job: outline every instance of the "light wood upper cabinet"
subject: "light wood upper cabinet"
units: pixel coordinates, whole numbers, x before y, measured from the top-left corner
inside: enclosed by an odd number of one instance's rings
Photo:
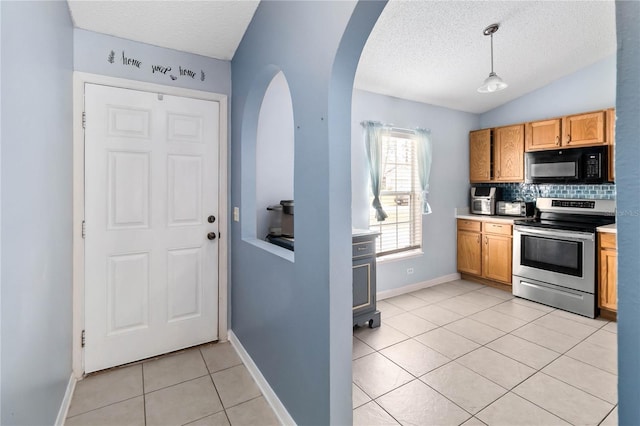
[[[569,116],[563,118],[562,127],[563,136],[562,145],[566,147],[605,144],[607,143],[605,136],[605,119],[606,111],[600,111],[596,112]]]
[[[617,311],[617,261],[616,234],[604,233],[598,233],[599,262],[598,281],[598,304],[600,308],[604,308],[613,311]]]
[[[608,153],[609,158],[608,165],[608,180],[614,183],[615,179],[615,109],[611,108],[611,109],[606,110],[606,125],[607,141],[609,146]]]
[[[494,131],[494,150],[495,172],[494,181],[519,182],[524,180],[524,124],[510,126],[497,128]]]
[[[546,149],[555,149],[560,147],[561,141],[561,118],[547,120],[527,123],[525,124],[525,150],[530,151]]]
[[[469,168],[470,178],[470,182],[487,182],[491,180],[491,129],[483,129],[485,130],[471,131],[469,137],[469,157],[470,163]]]

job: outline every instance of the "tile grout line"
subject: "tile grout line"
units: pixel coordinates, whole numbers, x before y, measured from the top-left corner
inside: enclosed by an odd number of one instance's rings
[[[209,373],[208,375],[211,382],[213,386],[217,396],[222,408],[222,412],[224,412],[226,418],[229,423],[230,424],[231,424],[225,407],[221,397],[219,391],[216,386],[215,382],[213,378],[213,374],[210,370],[204,358],[204,354],[202,352],[201,348],[199,348],[199,352],[201,356],[202,360],[205,364],[205,367]],[[212,415],[217,413],[213,413],[209,415]]]
[[[143,399],[143,405],[144,425],[147,426],[146,403],[145,381],[144,379],[144,363],[141,364],[142,385],[143,395],[142,393]]]
[[[600,426],[612,413],[617,407],[618,405],[616,404],[598,424],[598,426]]]
[[[102,409],[134,399],[145,395],[143,394],[141,395],[137,395],[118,401],[113,402],[106,405],[94,408],[90,410],[79,413],[72,416],[66,416],[65,420],[73,418],[93,412]]]

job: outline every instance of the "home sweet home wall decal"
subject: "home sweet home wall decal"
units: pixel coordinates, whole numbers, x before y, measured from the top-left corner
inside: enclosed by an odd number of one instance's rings
[[[189,78],[196,81],[197,72],[181,65],[177,67],[177,73],[171,73],[174,67],[164,64],[151,64],[149,68],[143,67],[144,62],[140,59],[129,56],[128,57],[123,49],[121,52],[122,66],[131,67],[142,70],[150,70],[152,75],[156,74],[168,76],[173,81],[177,80],[180,77]],[[116,64],[116,52],[112,49],[107,56],[107,62],[114,65]],[[204,82],[206,78],[206,73],[202,70],[200,70],[200,81]]]

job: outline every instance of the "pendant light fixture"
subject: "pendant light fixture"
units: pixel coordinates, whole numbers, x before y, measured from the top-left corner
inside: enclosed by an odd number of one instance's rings
[[[481,93],[489,93],[499,91],[504,89],[508,87],[508,84],[503,81],[493,70],[493,35],[499,28],[499,24],[495,23],[490,25],[484,29],[483,34],[491,37],[491,71],[489,75],[485,80],[483,84],[477,90]]]

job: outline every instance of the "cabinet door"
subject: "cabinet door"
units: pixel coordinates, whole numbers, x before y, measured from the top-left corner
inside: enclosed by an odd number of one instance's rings
[[[615,311],[617,310],[617,251],[606,249],[600,251],[599,297],[599,307]]]
[[[605,126],[607,134],[607,141],[609,145],[608,150],[608,180],[614,183],[615,179],[615,109],[611,108],[606,111],[606,121]]]
[[[478,276],[482,274],[481,243],[481,235],[479,232],[459,231],[457,233],[457,268],[459,272],[466,273]]]
[[[615,311],[617,310],[617,261],[616,238],[616,234],[598,233],[599,257],[599,269],[598,274],[599,290],[598,302],[599,307]]]
[[[375,290],[373,281],[375,272],[374,258],[366,258],[364,259],[354,260],[352,265],[353,281],[353,311],[356,312],[363,311],[372,306],[372,302]]]
[[[554,119],[527,123],[525,126],[525,151],[532,151],[544,149],[552,149],[560,147],[561,131],[561,119]]]
[[[562,126],[563,132],[563,138],[562,145],[566,147],[596,145],[601,145],[606,143],[605,132],[605,111],[576,115],[564,117]]]
[[[494,130],[494,148],[495,176],[494,181],[518,182],[524,180],[524,125],[515,125],[513,126],[502,127]]]
[[[483,276],[488,279],[502,282],[506,284],[511,284],[512,280],[512,238],[508,236],[485,234],[483,237],[484,241],[484,245],[482,249],[483,253]]]
[[[488,129],[470,132],[469,149],[469,156],[470,164],[469,168],[470,172],[470,182],[486,182],[491,180],[491,130]]]

